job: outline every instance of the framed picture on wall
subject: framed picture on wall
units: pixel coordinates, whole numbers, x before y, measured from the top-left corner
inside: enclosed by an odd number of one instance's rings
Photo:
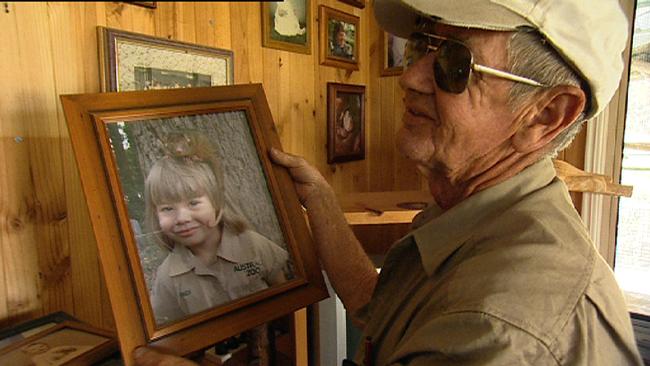
[[[382,59],[382,68],[380,74],[382,76],[393,76],[401,74],[403,70],[404,62],[403,58],[404,56],[404,51],[407,39],[395,36],[386,32],[381,32],[380,38],[380,42],[383,46]]]
[[[271,147],[282,149],[261,84],[231,86],[61,96],[88,206],[115,319],[122,352],[128,356],[137,345],[150,344],[184,355],[207,347],[250,328],[290,313],[326,297],[327,293],[311,239],[295,189],[286,169],[271,163],[267,153]]]
[[[16,366],[43,365],[89,365],[102,360],[117,351],[117,341],[112,333],[75,321],[65,321],[26,338],[19,342],[0,350],[0,364]]]
[[[261,16],[262,22],[262,45],[265,47],[300,53],[311,54],[311,0],[285,0],[280,2],[262,2],[261,7],[262,12]]]
[[[350,70],[359,70],[359,48],[360,42],[359,21],[359,17],[322,5],[321,4],[319,14],[320,26],[319,30],[320,50],[320,63],[324,65],[328,65]]]
[[[328,152],[328,163],[333,163],[357,160],[363,160],[365,157],[365,86],[357,85],[334,83],[327,83],[327,102],[328,116],[327,120]]]
[[[153,1],[128,1],[124,3],[134,4],[133,5],[141,6],[146,8],[155,9],[157,8],[157,2]]]
[[[365,6],[365,0],[338,0],[340,1],[347,4],[363,9]]]
[[[97,29],[98,35],[101,83],[102,91],[124,91],[200,87],[226,85],[233,84],[234,75],[233,68],[233,51],[208,47],[107,28],[99,26]]]

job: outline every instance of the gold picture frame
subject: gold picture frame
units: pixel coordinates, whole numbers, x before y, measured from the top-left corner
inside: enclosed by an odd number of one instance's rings
[[[360,22],[359,17],[355,16],[327,6],[320,5],[319,12],[319,37],[320,43],[319,47],[320,63],[324,65],[332,66],[349,70],[359,70],[360,38],[359,26]]]
[[[311,10],[311,0],[286,0],[281,2],[261,2],[261,8],[262,30],[262,46],[287,51],[307,54],[311,54],[312,23]]]
[[[99,48],[101,91],[122,91],[230,85],[234,83],[233,56],[233,51],[182,42],[98,26],[97,29]]]

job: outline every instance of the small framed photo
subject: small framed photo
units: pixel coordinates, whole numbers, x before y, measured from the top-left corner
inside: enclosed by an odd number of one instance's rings
[[[350,70],[359,70],[359,48],[360,42],[359,21],[359,17],[322,5],[321,4],[319,13],[320,27],[319,31],[320,39],[320,63],[324,65],[328,65]]]
[[[97,30],[98,34],[101,83],[102,91],[122,91],[164,89],[229,85],[233,84],[234,75],[233,66],[233,51],[220,49],[164,39],[98,26]]]
[[[265,47],[307,54],[311,54],[311,0],[285,0],[280,2],[262,2],[261,6],[262,12],[262,45]]]
[[[380,74],[382,76],[392,76],[399,75],[402,73],[404,65],[404,51],[407,39],[395,36],[386,32],[381,32],[380,38],[380,42],[383,46],[382,59],[382,68]]]
[[[151,9],[156,9],[157,7],[157,2],[153,1],[149,2],[141,1],[128,1],[124,3],[127,3],[135,5],[140,6]]]
[[[263,323],[283,316],[325,298],[327,293],[313,245],[293,183],[286,169],[271,163],[267,153],[271,147],[282,149],[261,84],[72,95],[61,97],[91,219],[123,354],[127,359],[136,346],[148,344],[186,356]]]
[[[342,2],[362,9],[365,8],[365,0],[338,0]]]
[[[328,163],[333,163],[357,160],[363,160],[365,157],[365,86],[357,85],[334,83],[328,83],[327,101],[328,107],[327,131],[328,139]]]
[[[0,350],[24,339],[30,336],[56,326],[58,324],[68,320],[76,320],[71,316],[64,312],[55,312],[39,318],[30,320],[12,327],[0,331]]]
[[[43,365],[53,366],[68,365],[89,365],[104,359],[118,350],[116,339],[112,333],[89,326],[85,324],[73,321],[65,321],[48,329],[30,336],[19,342],[0,350],[0,365],[20,366]]]

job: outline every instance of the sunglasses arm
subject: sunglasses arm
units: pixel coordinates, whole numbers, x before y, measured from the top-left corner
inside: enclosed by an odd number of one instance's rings
[[[522,83],[533,86],[540,87],[547,87],[547,85],[538,82],[521,76],[516,75],[496,69],[489,67],[477,64],[472,64],[472,68],[474,71],[491,75],[498,77],[516,82]]]

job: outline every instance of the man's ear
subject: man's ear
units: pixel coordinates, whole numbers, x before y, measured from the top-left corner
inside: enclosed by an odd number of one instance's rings
[[[532,152],[540,149],[544,147],[564,130],[574,122],[584,109],[586,101],[586,97],[583,90],[573,86],[563,85],[551,88],[541,93],[522,115],[523,121],[520,125],[521,127],[515,133],[512,138],[512,144],[517,151],[524,153]]]

